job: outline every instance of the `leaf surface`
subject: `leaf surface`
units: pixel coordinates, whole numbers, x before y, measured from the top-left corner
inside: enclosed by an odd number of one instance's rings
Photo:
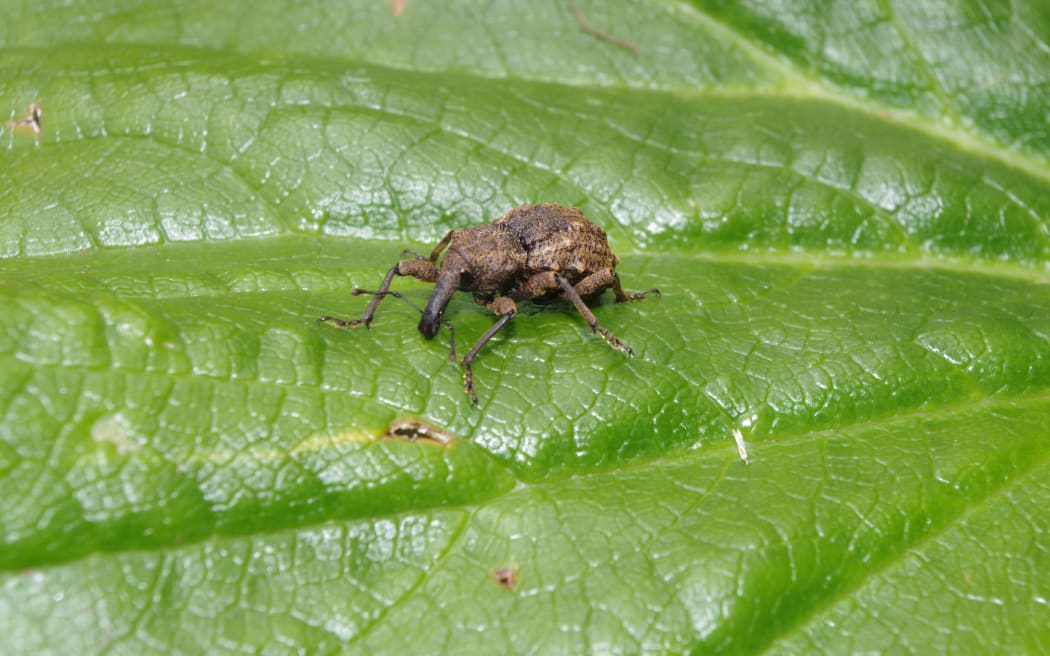
[[[399,16],[388,3],[97,3],[86,6],[6,3],[0,34],[0,99],[11,118],[0,134],[0,541],[0,645],[5,653],[405,652],[1045,652],[1050,650],[1046,503],[1050,502],[1050,128],[1050,14],[1038,3],[725,3],[578,3],[590,24],[639,45],[639,55],[581,30],[567,4],[409,2]],[[424,253],[448,231],[493,219],[520,202],[575,204],[609,233],[627,289],[661,288],[644,303],[596,303],[598,321],[634,348],[634,359],[606,347],[568,307],[528,305],[474,362],[480,407],[471,407],[445,339],[422,340],[413,308],[386,300],[370,330],[337,330],[315,319],[364,311],[351,287],[374,288],[405,246]],[[448,309],[461,355],[493,320],[464,294]],[[422,305],[431,287],[399,278],[395,288]],[[39,135],[25,117],[33,101],[42,109]]]

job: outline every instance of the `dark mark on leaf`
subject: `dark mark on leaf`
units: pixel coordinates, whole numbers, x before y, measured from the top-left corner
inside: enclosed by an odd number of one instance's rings
[[[583,13],[575,4],[572,0],[565,0],[569,8],[574,15],[581,29],[585,32],[599,39],[611,44],[620,46],[631,51],[637,56],[640,52],[639,47],[631,41],[614,36],[600,29],[591,26],[586,19]]]
[[[501,586],[509,590],[514,588],[517,583],[517,578],[518,570],[516,565],[511,567],[498,569],[492,575]]]
[[[456,439],[452,435],[440,429],[420,421],[414,420],[412,421],[396,421],[390,425],[383,437],[391,439],[400,439],[410,441],[423,441],[432,442],[444,446],[448,446]]]

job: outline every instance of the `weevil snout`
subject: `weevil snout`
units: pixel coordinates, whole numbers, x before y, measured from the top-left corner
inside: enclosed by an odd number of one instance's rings
[[[436,317],[429,317],[425,315],[420,321],[418,326],[419,330],[426,339],[431,339],[435,337],[439,330],[441,320],[440,316]]]
[[[461,277],[459,273],[443,271],[439,276],[434,289],[422,313],[422,317],[418,326],[419,330],[426,339],[432,339],[437,333],[441,324],[445,311],[452,297],[459,287]]]

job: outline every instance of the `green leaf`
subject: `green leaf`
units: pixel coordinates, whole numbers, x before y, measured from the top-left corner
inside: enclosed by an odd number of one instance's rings
[[[1039,653],[1050,651],[1050,515],[1050,194],[1050,12],[1033,0],[990,6],[970,0],[915,3],[577,3],[589,25],[639,45],[638,54],[581,28],[567,2],[407,3],[399,16],[390,3],[146,3],[3,3],[0,53],[0,205],[0,653],[363,653],[808,652]],[[370,330],[337,330],[315,320],[322,315],[358,316],[366,304],[350,288],[374,288],[405,246],[424,253],[449,230],[488,221],[526,201],[574,204],[608,231],[626,288],[662,290],[643,303],[596,303],[597,320],[634,348],[633,359],[605,346],[567,306],[529,306],[482,351],[473,368],[481,406],[471,406],[445,338],[422,340],[413,308],[387,300]],[[464,293],[448,309],[462,354],[494,319]],[[420,305],[431,287],[399,278],[395,288]]]

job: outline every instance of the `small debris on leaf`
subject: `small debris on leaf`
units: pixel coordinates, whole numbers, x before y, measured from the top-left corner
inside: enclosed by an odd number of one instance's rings
[[[740,459],[746,464],[750,463],[743,435],[739,429],[733,429],[732,434],[736,443],[737,448]]]
[[[38,101],[33,101],[29,106],[26,113],[21,116],[17,117],[6,122],[5,126],[9,129],[16,132],[30,132],[35,135],[40,135],[42,130],[42,107]]]
[[[512,589],[516,586],[518,571],[517,566],[512,566],[512,567],[497,569],[493,574],[496,581],[503,587],[507,589]]]

